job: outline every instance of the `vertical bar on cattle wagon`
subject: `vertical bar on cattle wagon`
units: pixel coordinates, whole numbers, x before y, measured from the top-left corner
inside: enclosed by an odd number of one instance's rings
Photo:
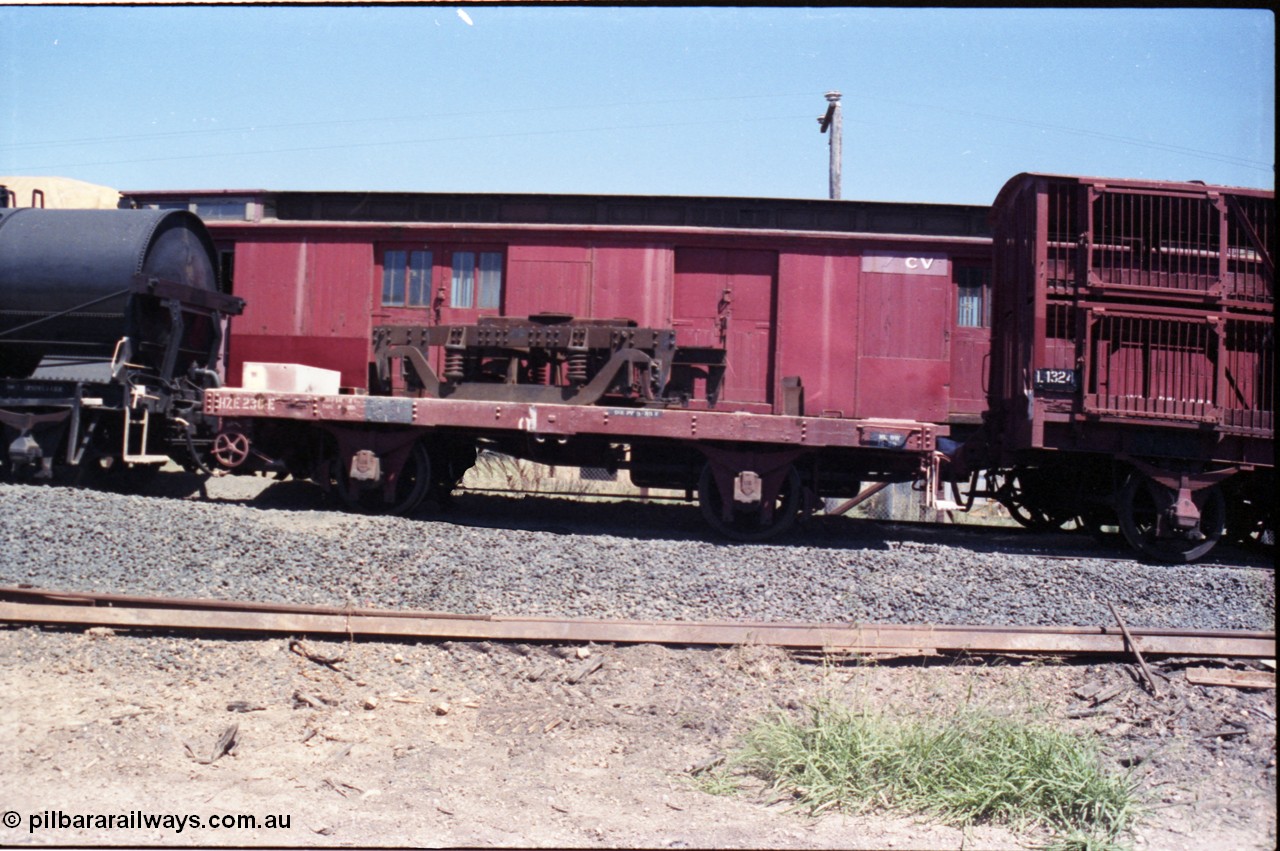
[[[1173,287],[1170,263],[1177,263],[1177,256],[1163,252],[1162,247],[1170,237],[1174,208],[1169,197],[1155,194],[1147,199],[1147,220],[1143,222],[1146,228],[1142,233],[1149,236],[1150,242],[1145,248],[1145,256],[1143,264],[1144,286],[1157,290],[1162,289],[1163,280],[1168,279]]]
[[[1166,350],[1162,343],[1161,335],[1166,332],[1166,326],[1159,320],[1134,318],[1131,321],[1144,343],[1144,352],[1141,389],[1133,396],[1132,403],[1135,411],[1146,413],[1158,413],[1162,402],[1162,396],[1160,384]]]
[[[1143,401],[1152,397],[1155,386],[1153,386],[1152,363],[1156,359],[1152,349],[1155,344],[1152,322],[1140,320],[1135,317],[1126,317],[1129,327],[1129,333],[1142,347],[1137,363],[1134,367],[1134,387],[1124,401],[1129,411],[1135,413],[1143,410],[1144,406]]]
[[[1218,198],[1218,203],[1212,205],[1217,214],[1217,243],[1218,263],[1217,280],[1215,284],[1210,285],[1216,289],[1220,296],[1232,296],[1232,288],[1228,286],[1230,274],[1230,218],[1227,204]]]
[[[1103,316],[1102,321],[1107,331],[1107,410],[1120,411],[1120,400],[1126,392],[1126,383],[1129,379],[1129,367],[1125,360],[1124,331],[1120,327],[1120,320],[1113,316]],[[1115,346],[1115,352],[1110,351]]]
[[[1145,288],[1150,286],[1151,254],[1150,247],[1145,244],[1144,235],[1156,233],[1152,221],[1152,205],[1159,202],[1148,195],[1139,195],[1136,202],[1137,211],[1132,232],[1135,245],[1133,265],[1135,270],[1135,285]]]
[[[1149,278],[1149,286],[1157,290],[1179,288],[1178,276],[1185,256],[1177,250],[1176,241],[1176,220],[1180,207],[1177,199],[1157,194],[1152,200],[1154,220],[1152,224],[1153,243],[1149,248],[1150,261],[1147,266]]]
[[[1034,370],[1044,364],[1046,355],[1049,223],[1050,195],[1053,191],[1052,185],[1041,182],[1037,188],[1034,220],[1036,229],[1032,243],[1034,247],[1034,277],[1035,283],[1033,295],[1033,343],[1031,354],[1030,374],[1034,375]],[[1040,404],[1032,404],[1031,446],[1040,448],[1043,444],[1044,420]]]
[[[1235,377],[1232,389],[1237,392],[1228,395],[1228,410],[1223,410],[1224,422],[1234,426],[1253,427],[1250,404],[1254,396],[1254,377],[1247,371],[1243,369],[1241,355],[1249,341],[1242,333],[1246,330],[1240,323],[1227,320],[1225,330],[1221,355],[1226,359],[1228,372]]]
[[[1274,414],[1276,407],[1276,385],[1274,345],[1274,318],[1264,324],[1260,322],[1246,322],[1250,335],[1250,352],[1259,364],[1255,382],[1259,386],[1258,407],[1254,412],[1255,427],[1273,429]],[[1269,343],[1271,350],[1268,354],[1267,347]]]
[[[1121,384],[1123,380],[1121,354],[1122,348],[1118,345],[1116,325],[1117,321],[1114,317],[1104,314],[1099,319],[1102,348],[1099,355],[1105,358],[1105,363],[1102,368],[1106,379],[1106,392],[1104,396],[1104,408],[1115,411],[1120,396],[1123,391]]]
[[[1116,256],[1115,252],[1117,239],[1114,230],[1115,206],[1118,201],[1113,195],[1103,192],[1099,197],[1096,213],[1100,220],[1094,223],[1097,243],[1095,250],[1101,252],[1095,261],[1101,281],[1111,282],[1114,274],[1113,266]]]
[[[1186,285],[1189,289],[1202,292],[1207,289],[1202,279],[1206,277],[1203,272],[1210,264],[1210,243],[1209,238],[1213,231],[1210,220],[1210,208],[1199,199],[1192,198],[1183,200],[1182,205],[1185,209],[1190,231],[1188,235],[1189,249],[1185,263],[1187,280]]]
[[[1129,365],[1126,361],[1122,320],[1112,316],[1105,316],[1104,320],[1108,333],[1108,371],[1110,400],[1108,407],[1115,411],[1119,411],[1130,380]]]
[[[1181,334],[1177,323],[1169,320],[1161,319],[1153,319],[1145,323],[1150,329],[1152,340],[1152,353],[1148,379],[1149,393],[1145,396],[1146,402],[1143,409],[1166,415],[1177,414],[1178,404],[1174,398],[1178,395],[1168,384],[1174,375],[1178,347]]]
[[[1169,369],[1177,371],[1178,383],[1164,391],[1173,401],[1169,413],[1177,418],[1196,418],[1199,414],[1197,409],[1212,399],[1211,394],[1205,395],[1208,388],[1208,363],[1204,361],[1205,341],[1197,322],[1173,318],[1159,320],[1168,326],[1170,339],[1168,349],[1171,360]]]
[[[1135,234],[1139,232],[1137,227],[1141,214],[1141,199],[1133,196],[1121,195],[1117,197],[1118,211],[1116,227],[1120,230],[1117,236],[1117,243],[1128,243],[1129,250],[1117,252],[1115,262],[1119,283],[1127,286],[1136,286],[1141,284],[1140,273],[1140,247],[1136,243]]]
[[[1074,209],[1074,216],[1069,215],[1072,211],[1070,203],[1066,204],[1067,208],[1064,212],[1069,216],[1067,235],[1069,241],[1074,240],[1077,245],[1077,255],[1072,271],[1074,279],[1072,283],[1074,295],[1079,298],[1081,293],[1087,291],[1094,253],[1094,245],[1092,221],[1093,217],[1092,200],[1094,191],[1093,187],[1083,184],[1075,186]]]
[[[1098,407],[1098,395],[1100,391],[1100,383],[1098,373],[1097,341],[1096,326],[1097,321],[1091,308],[1083,307],[1079,310],[1078,319],[1082,324],[1081,332],[1082,380],[1084,391],[1081,397],[1085,411]]]
[[[1135,281],[1129,279],[1124,268],[1126,253],[1124,249],[1126,242],[1133,242],[1129,235],[1129,226],[1137,212],[1133,212],[1127,209],[1134,206],[1135,200],[1128,196],[1116,195],[1114,201],[1111,212],[1112,219],[1110,223],[1112,239],[1115,243],[1115,253],[1111,260],[1117,284],[1134,285]],[[1130,261],[1128,265],[1132,266],[1134,262]]]
[[[1180,336],[1184,337],[1185,343],[1176,350],[1181,353],[1178,368],[1179,386],[1172,388],[1174,398],[1185,401],[1185,416],[1197,417],[1203,414],[1203,410],[1212,398],[1210,388],[1206,386],[1208,368],[1212,362],[1209,358],[1209,353],[1203,329],[1190,322],[1178,322],[1182,329]]]
[[[1264,324],[1260,322],[1249,322],[1245,323],[1249,331],[1250,341],[1250,352],[1258,363],[1258,371],[1254,380],[1260,389],[1258,399],[1259,408],[1254,411],[1255,427],[1272,429],[1276,402],[1276,385],[1274,345],[1274,318]],[[1271,350],[1269,354],[1266,348],[1269,343]],[[1270,420],[1263,414],[1270,415]]]
[[[1204,292],[1199,280],[1204,277],[1203,271],[1209,267],[1212,245],[1213,228],[1211,218],[1211,206],[1203,195],[1177,198],[1182,220],[1186,222],[1184,230],[1177,231],[1179,241],[1170,244],[1170,249],[1177,251],[1186,258],[1180,267],[1186,278],[1183,288],[1199,292]]]
[[[1189,209],[1188,217],[1193,231],[1189,236],[1189,248],[1187,265],[1187,288],[1201,294],[1208,294],[1208,271],[1212,262],[1213,236],[1215,231],[1212,220],[1213,208],[1204,196],[1185,199],[1184,203]]]
[[[1190,400],[1188,411],[1189,416],[1202,417],[1212,403],[1213,398],[1211,379],[1209,373],[1214,363],[1207,336],[1208,329],[1201,327],[1196,323],[1185,323],[1188,341],[1183,358],[1186,362],[1184,369],[1187,374],[1187,392],[1179,394],[1178,398]]]
[[[1083,207],[1085,220],[1082,224],[1089,243],[1088,273],[1099,281],[1104,279],[1104,271],[1102,266],[1105,261],[1102,234],[1107,219],[1105,207],[1106,200],[1104,194],[1095,187],[1090,187],[1086,203]],[[1087,285],[1093,282],[1087,277],[1082,283]]]
[[[1213,400],[1212,387],[1207,385],[1210,381],[1209,370],[1212,366],[1213,361],[1205,329],[1195,327],[1192,323],[1188,323],[1188,334],[1190,338],[1186,356],[1188,363],[1187,371],[1190,375],[1188,383],[1192,391],[1181,397],[1194,400],[1193,408],[1195,415],[1202,416]],[[1194,360],[1194,371],[1191,369]]]
[[[1097,353],[1099,360],[1098,369],[1103,382],[1100,397],[1100,406],[1106,410],[1114,407],[1112,395],[1116,393],[1116,385],[1113,373],[1117,366],[1117,358],[1112,356],[1112,340],[1114,332],[1114,324],[1109,316],[1104,314],[1097,317],[1098,335]]]
[[[1140,410],[1140,400],[1150,397],[1151,336],[1142,325],[1146,324],[1134,317],[1125,317],[1124,322],[1127,330],[1122,339],[1132,340],[1136,343],[1138,357],[1133,358],[1132,377],[1125,399],[1125,407],[1131,414]]]
[[[1210,397],[1218,419],[1221,423],[1227,403],[1226,395],[1228,389],[1227,372],[1227,347],[1225,343],[1226,325],[1225,316],[1210,316],[1209,320],[1210,324],[1207,330],[1210,339],[1206,341],[1206,355],[1210,346],[1214,347],[1212,354],[1217,356],[1210,361],[1216,364],[1213,391]]]
[[[1194,214],[1195,227],[1193,249],[1189,259],[1188,286],[1200,293],[1207,294],[1209,290],[1211,277],[1210,270],[1212,266],[1216,230],[1214,219],[1214,208],[1207,198],[1193,198],[1188,201]]]
[[[1109,196],[1101,190],[1093,190],[1087,207],[1090,217],[1087,223],[1091,252],[1089,269],[1097,278],[1099,282],[1109,280],[1111,274],[1105,265],[1110,261],[1106,251],[1106,242],[1104,234],[1110,220],[1108,212]]]
[[[1174,365],[1173,361],[1182,338],[1181,329],[1176,321],[1165,318],[1152,318],[1145,320],[1150,340],[1152,365],[1148,378],[1145,409],[1160,415],[1178,415],[1179,405],[1172,397],[1177,395],[1173,388],[1166,386],[1166,382],[1172,377]]]
[[[1211,252],[1210,260],[1206,263],[1206,275],[1209,279],[1208,285],[1220,297],[1229,295],[1228,282],[1230,273],[1229,262],[1230,220],[1230,211],[1225,201],[1216,197],[1209,214],[1212,226],[1211,235],[1205,238],[1208,248]]]

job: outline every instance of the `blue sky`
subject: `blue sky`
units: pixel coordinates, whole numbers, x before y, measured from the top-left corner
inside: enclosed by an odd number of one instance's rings
[[[0,6],[0,175],[59,175],[124,189],[246,188],[826,197],[828,152],[817,123],[830,88],[844,94],[844,198],[986,204],[1010,176],[1024,170],[1274,187],[1275,19],[1265,10],[983,10],[804,8],[592,8],[580,6],[258,7],[36,7]]]

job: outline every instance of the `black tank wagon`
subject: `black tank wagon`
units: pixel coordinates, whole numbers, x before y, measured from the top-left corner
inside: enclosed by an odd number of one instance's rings
[[[97,471],[153,470],[171,458],[193,467],[200,463],[200,445],[209,443],[212,427],[201,411],[203,390],[221,383],[218,371],[225,339],[225,317],[241,312],[243,301],[218,291],[217,257],[212,239],[197,216],[181,211],[72,210],[0,209],[0,449],[0,473],[16,477],[52,478],[56,468],[85,465]]]

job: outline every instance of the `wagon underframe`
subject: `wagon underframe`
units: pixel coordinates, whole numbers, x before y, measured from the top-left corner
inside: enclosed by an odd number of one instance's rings
[[[937,438],[947,436],[946,426],[897,419],[846,419],[715,412],[677,408],[586,406],[425,398],[325,395],[222,388],[206,393],[205,412],[224,421],[222,446],[239,448],[219,459],[230,468],[249,457],[255,423],[290,423],[313,426],[331,436],[326,457],[317,459],[312,478],[324,478],[332,468],[339,488],[376,487],[384,510],[410,511],[426,493],[426,479],[442,480],[429,470],[430,459],[414,459],[414,445],[463,440],[473,443],[485,439],[508,445],[526,443],[562,449],[561,462],[571,466],[594,466],[600,445],[642,443],[698,453],[704,465],[697,487],[704,514],[714,528],[739,539],[759,539],[782,531],[809,500],[802,489],[797,468],[802,459],[861,459],[852,477],[909,480],[937,475]]]

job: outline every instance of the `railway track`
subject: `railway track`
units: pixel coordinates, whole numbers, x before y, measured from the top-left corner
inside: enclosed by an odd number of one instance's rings
[[[1017,627],[861,624],[821,624],[659,621],[462,615],[445,613],[237,602],[55,591],[5,586],[0,589],[0,621],[27,624],[149,629],[309,634],[432,639],[725,645],[749,644],[861,654],[928,655],[943,653],[1093,655],[1179,656],[1234,658],[1275,658],[1275,632],[1215,630],[1131,629],[1124,625],[1087,627]]]

